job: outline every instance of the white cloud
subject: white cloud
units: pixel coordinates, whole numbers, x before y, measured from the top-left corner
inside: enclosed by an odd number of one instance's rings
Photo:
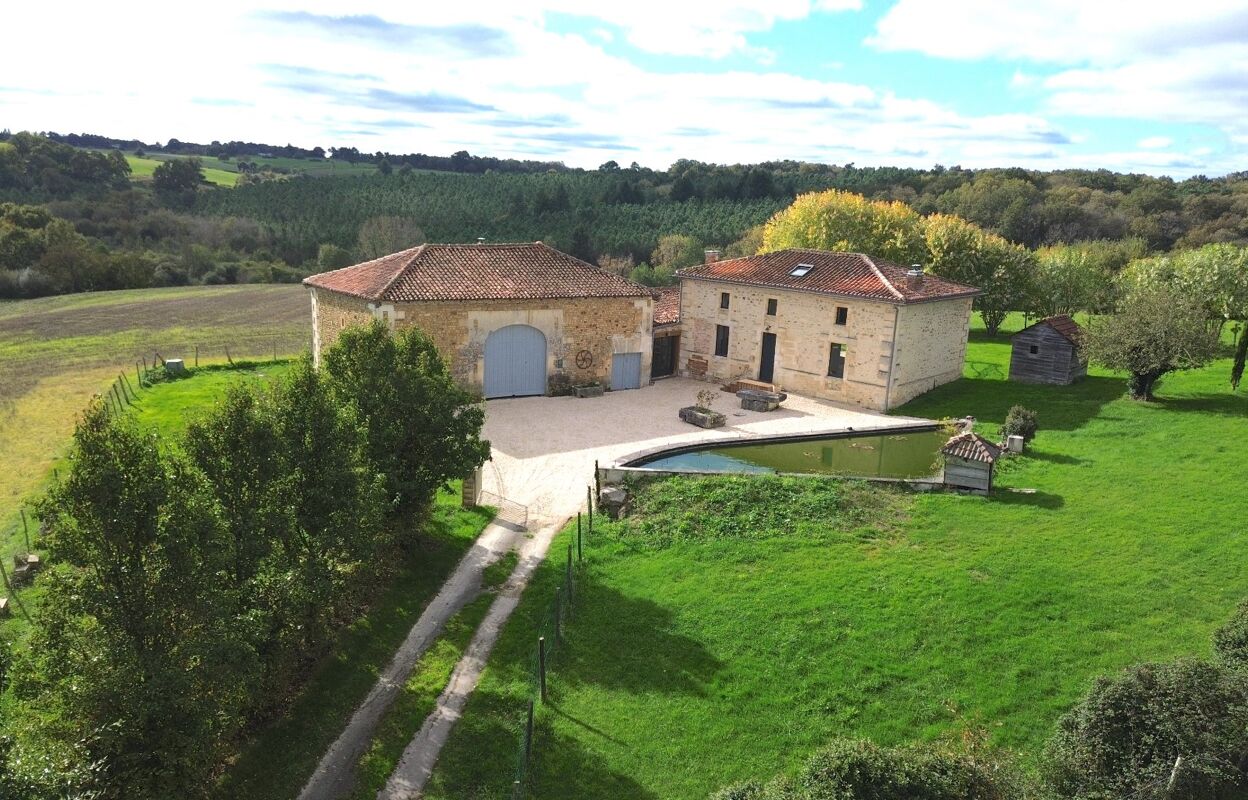
[[[979,59],[990,57],[1058,64],[1119,64],[1149,53],[1164,54],[1176,49],[1242,41],[1248,20],[1248,7],[1240,0],[1189,0],[1181,4],[1132,0],[1031,0],[1025,3],[1011,3],[998,0],[946,0],[938,4],[924,0],[899,0],[878,22],[875,34],[867,41],[882,50],[910,50],[944,58]]]
[[[1164,136],[1152,136],[1141,139],[1137,144],[1140,149],[1152,150],[1169,148],[1173,143],[1172,138]]]
[[[600,20],[620,28],[629,43],[647,52],[719,59],[738,52],[766,59],[768,52],[752,48],[747,41],[748,34],[770,30],[777,22],[804,19],[817,12],[827,13],[861,9],[861,0],[765,0],[634,0],[630,2],[570,0],[548,0],[544,5],[545,9]]]
[[[514,3],[403,5],[376,1],[270,0],[263,15],[241,0],[225,0],[214,8],[212,37],[167,36],[187,22],[170,12],[117,14],[102,6],[84,7],[73,26],[54,25],[58,12],[47,4],[24,4],[9,11],[14,27],[42,33],[11,39],[0,52],[0,121],[13,129],[88,131],[149,141],[235,139],[327,147],[353,145],[369,151],[448,153],[461,149],[504,157],[555,159],[590,168],[609,159],[662,167],[679,158],[738,163],[789,158],[878,164],[1053,167],[1077,162],[1067,154],[1075,138],[1039,114],[961,114],[947,105],[845,81],[814,80],[764,66],[714,73],[713,62],[685,72],[659,73],[605,52],[601,31],[651,49],[711,56],[750,52],[749,34],[784,20],[859,4],[802,0],[660,3],[655,0],[599,7],[558,0],[542,8]],[[1160,162],[1163,154],[1144,149],[1112,155],[1123,168],[1181,172],[1189,168]],[[548,9],[590,17],[585,36],[553,33],[546,26]],[[52,45],[74,59],[46,59]],[[1092,90],[1045,85],[1052,93]],[[116,47],[122,37],[143,47]]]
[[[940,4],[916,0],[899,0],[879,21],[869,44],[881,50],[918,52],[940,58],[1024,60],[1056,70],[1038,82],[1044,94],[1043,112],[1061,115],[1139,119],[1159,122],[1204,124],[1218,130],[1233,144],[1248,136],[1248,122],[1242,113],[1248,102],[1248,5],[1241,0],[1189,0],[1183,3],[1139,2],[1135,0],[1031,0],[1026,3],[1002,3],[995,0],[946,0]],[[1011,84],[1017,89],[1037,82],[1018,69]],[[1152,150],[1168,147],[1170,142],[1140,148]],[[1157,159],[1144,159],[1139,164],[1157,164]],[[1237,154],[1227,155],[1228,168]]]

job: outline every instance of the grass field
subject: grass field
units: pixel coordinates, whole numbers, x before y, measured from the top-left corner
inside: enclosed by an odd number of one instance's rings
[[[372,174],[376,172],[376,166],[370,163],[353,164],[329,159],[316,160],[278,157],[246,156],[223,161],[212,157],[200,157],[206,181],[219,186],[232,187],[236,185],[240,174],[238,164],[240,160],[256,164],[262,168],[288,171],[313,177],[339,177]],[[162,153],[149,153],[142,157],[128,153],[124,155],[131,167],[133,180],[150,180],[155,168],[163,161],[188,157]]]
[[[175,156],[150,156],[140,157],[127,153],[125,157],[130,166],[132,180],[150,180],[157,166],[164,161],[168,160]],[[221,186],[232,187],[236,185],[239,177],[237,169],[229,170],[223,169],[204,160],[203,167],[204,180],[209,183]]]
[[[894,523],[856,529],[828,509],[821,534],[784,534],[784,515],[814,514],[775,489],[736,479],[715,486],[678,479],[659,496],[642,495],[640,521],[661,531],[704,517],[702,536],[672,542],[623,525],[604,526],[594,540],[570,636],[551,677],[551,702],[540,709],[533,796],[545,798],[702,798],[721,785],[791,770],[832,737],[867,737],[888,745],[914,741],[983,742],[1032,768],[1057,719],[1087,689],[1092,678],[1133,662],[1209,653],[1209,635],[1248,591],[1243,464],[1248,433],[1248,395],[1229,393],[1227,360],[1164,380],[1156,403],[1125,400],[1123,380],[1099,371],[1073,387],[1025,387],[1005,382],[1008,343],[975,332],[964,379],[917,399],[898,412],[931,417],[975,415],[990,435],[1016,401],[1038,410],[1041,431],[1030,453],[1003,466],[992,499],[947,494],[908,496],[889,514]],[[426,798],[509,798],[537,622],[561,577],[558,564],[546,564],[513,616],[433,775]],[[734,504],[752,509],[752,520],[733,513]]]
[[[198,346],[202,363],[225,361],[227,347],[232,358],[269,358],[296,354],[308,348],[310,331],[306,293],[302,286],[252,286],[194,287],[93,293],[0,303],[0,558],[8,559],[23,546],[18,507],[37,496],[58,459],[62,458],[76,419],[93,393],[104,391],[122,370],[133,378],[136,359],[145,358],[150,362],[158,351],[165,358],[183,357],[190,363]]]

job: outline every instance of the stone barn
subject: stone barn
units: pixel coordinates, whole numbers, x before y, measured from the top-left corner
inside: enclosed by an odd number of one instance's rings
[[[1087,362],[1081,351],[1080,339],[1081,329],[1070,316],[1058,315],[1042,320],[1016,333],[1012,338],[1012,348],[1009,372],[1009,380],[1023,383],[1066,385],[1086,376]]]
[[[560,387],[597,381],[610,389],[633,389],[649,382],[651,368],[653,291],[538,242],[513,244],[427,244],[350,267],[315,275],[303,280],[310,291],[313,322],[313,356],[317,361],[345,327],[380,318],[394,330],[417,326],[430,336],[460,384],[479,390],[487,398],[539,395]]]

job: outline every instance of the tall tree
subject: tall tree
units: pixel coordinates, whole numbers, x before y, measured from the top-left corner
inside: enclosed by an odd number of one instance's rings
[[[1174,371],[1197,368],[1209,362],[1217,353],[1217,335],[1209,330],[1205,311],[1198,299],[1159,286],[1136,290],[1122,302],[1118,313],[1084,329],[1083,346],[1089,359],[1109,368],[1128,372],[1128,389],[1132,398],[1143,400],[1151,399],[1158,380],[1164,375]]]
[[[936,213],[922,221],[922,229],[927,252],[926,263],[937,275],[980,288],[984,293],[975,299],[975,308],[979,310],[989,333],[995,335],[1009,311],[1019,309],[1026,301],[1034,267],[1034,258],[1029,251],[958,217]]]
[[[38,510],[49,529],[47,543],[55,566],[42,581],[46,588],[44,617],[28,656],[32,660],[16,690],[34,704],[58,708],[60,723],[45,732],[80,752],[84,762],[94,765],[84,789],[101,798],[188,796],[197,793],[219,754],[215,744],[236,730],[255,674],[255,655],[240,632],[237,596],[221,589],[234,550],[201,474],[128,421],[116,417],[97,399],[87,410],[74,436],[73,468],[65,480],[54,485]]]
[[[400,511],[422,510],[431,502],[437,489],[453,479],[461,478],[489,458],[489,443],[479,439],[485,413],[477,398],[458,386],[432,341],[420,330],[412,327],[392,336],[384,324],[376,320],[370,325],[345,329],[333,347],[324,354],[324,369],[335,400],[352,411],[365,427],[370,467],[385,477],[387,489]]]
[[[655,268],[665,268],[672,271],[692,266],[702,262],[703,258],[703,252],[702,243],[692,236],[676,234],[668,234],[660,237],[656,246],[651,255],[651,262]]]
[[[860,195],[837,190],[800,195],[790,206],[774,215],[764,227],[762,253],[791,248],[811,248],[835,251],[850,251],[861,252],[906,265],[923,261],[926,254],[919,214],[901,202],[871,201]]]
[[[1233,388],[1238,388],[1244,369],[1245,359],[1248,355],[1248,247],[1220,243],[1136,261],[1121,276],[1128,289],[1169,287],[1179,294],[1198,300],[1212,328],[1219,334],[1228,322],[1236,323],[1233,330],[1238,339],[1230,379]]]
[[[388,215],[371,217],[360,225],[358,236],[358,249],[360,258],[366,261],[374,259],[423,244],[426,240],[425,233],[413,218]]]

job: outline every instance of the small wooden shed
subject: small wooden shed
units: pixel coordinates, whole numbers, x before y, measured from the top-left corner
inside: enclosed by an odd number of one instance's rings
[[[952,437],[941,450],[945,462],[944,483],[951,488],[966,490],[985,495],[989,494],[992,487],[995,463],[1001,455],[1001,448],[981,435],[968,431]]]
[[[1069,315],[1056,315],[1042,320],[1016,333],[1012,338],[1012,349],[1009,373],[1009,380],[1025,383],[1040,384],[1067,385],[1085,376],[1087,372],[1087,362],[1081,351],[1081,329]]]

